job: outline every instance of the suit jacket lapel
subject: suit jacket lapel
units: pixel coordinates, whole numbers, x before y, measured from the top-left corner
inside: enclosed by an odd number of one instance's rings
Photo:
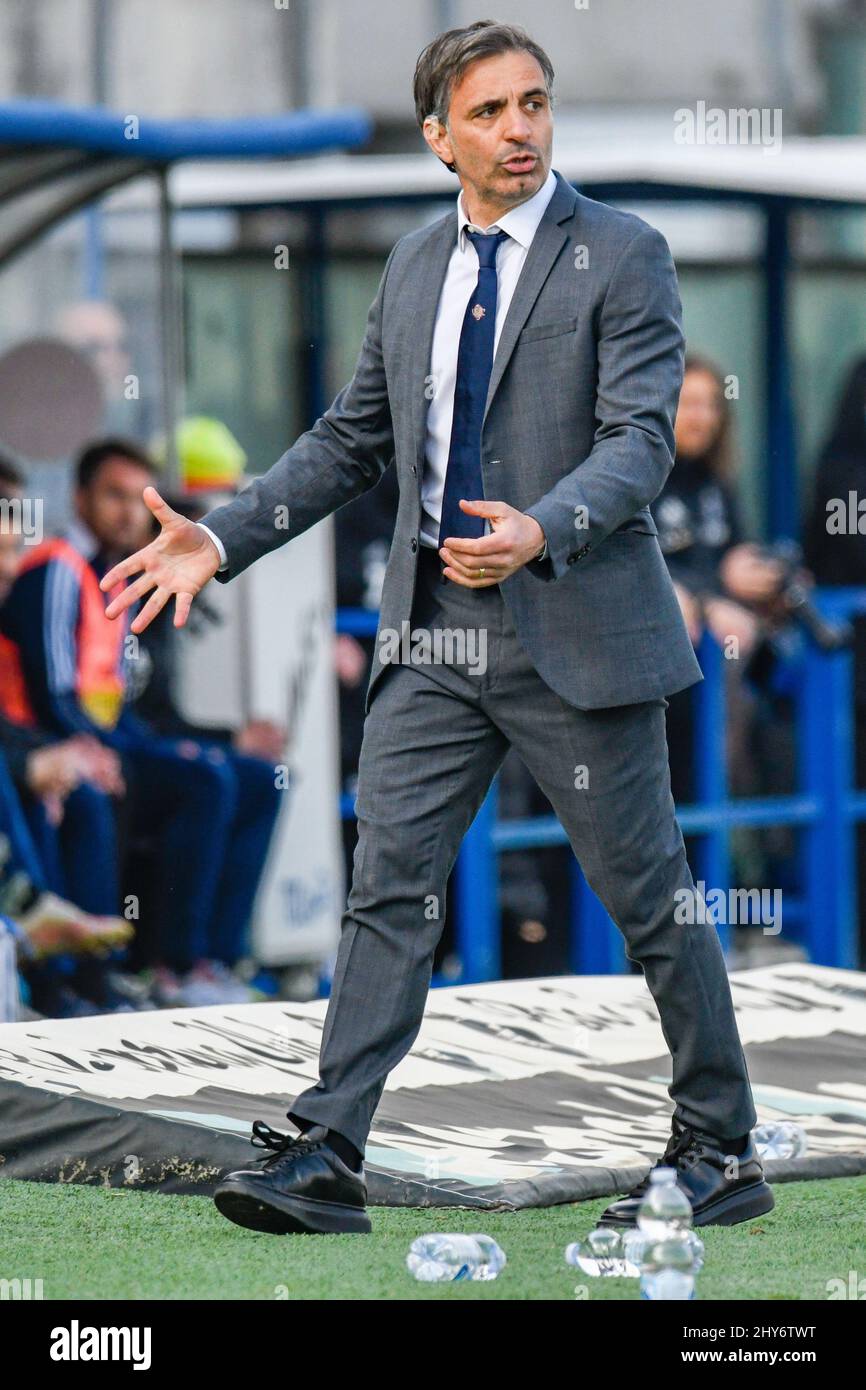
[[[521,331],[537,297],[554,263],[570,233],[560,224],[572,215],[577,196],[572,186],[557,173],[557,186],[544,213],[528,251],[510,303],[495,354],[485,408],[485,418]]]
[[[569,233],[561,224],[572,215],[577,196],[572,186],[557,173],[557,185],[536,232],[523,265],[503,326],[494,360],[486,402],[485,417],[525,321]],[[412,398],[412,418],[416,459],[423,459],[429,396],[427,392],[435,321],[448,264],[457,239],[457,216],[452,212],[435,225],[425,249],[420,271],[409,382]]]
[[[433,233],[424,250],[422,263],[419,270],[419,283],[417,299],[411,311],[414,323],[409,382],[412,401],[412,418],[416,459],[423,459],[425,440],[427,410],[429,406],[428,381],[430,370],[435,322],[444,281],[451,255],[457,240],[457,216],[453,211],[433,228]],[[421,469],[418,474],[420,488]]]

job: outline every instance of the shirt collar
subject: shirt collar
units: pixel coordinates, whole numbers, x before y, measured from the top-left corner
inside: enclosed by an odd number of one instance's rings
[[[531,198],[506,212],[493,224],[481,230],[486,233],[496,230],[503,230],[523,247],[528,249],[557,185],[557,176],[551,168],[544,184]],[[476,230],[475,224],[471,223],[464,209],[462,188],[457,200],[458,230],[458,240],[461,252],[465,250],[467,242],[465,231],[466,226]]]

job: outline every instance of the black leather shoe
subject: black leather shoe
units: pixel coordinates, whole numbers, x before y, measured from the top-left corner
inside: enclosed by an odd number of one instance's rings
[[[313,1126],[296,1139],[272,1129],[262,1121],[253,1123],[252,1144],[273,1151],[261,1161],[262,1168],[239,1170],[228,1174],[215,1189],[214,1200],[219,1211],[232,1222],[251,1229],[273,1233],[369,1233],[372,1227],[366,1211],[366,1186],[363,1169],[352,1171],[324,1141],[329,1131],[324,1126]]]
[[[671,1166],[677,1170],[677,1186],[685,1192],[692,1206],[694,1226],[737,1224],[771,1211],[775,1205],[772,1190],[763,1178],[763,1167],[750,1134],[743,1152],[735,1157],[727,1153],[720,1143],[683,1126],[674,1118],[671,1136],[663,1156],[652,1167]],[[603,1212],[599,1225],[635,1226],[639,1208],[650,1185],[648,1174],[627,1196],[614,1202]],[[725,1172],[736,1162],[735,1176],[729,1178]]]

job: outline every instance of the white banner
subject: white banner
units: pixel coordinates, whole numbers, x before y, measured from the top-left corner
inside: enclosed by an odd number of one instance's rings
[[[415,1046],[388,1077],[365,1150],[371,1204],[542,1206],[628,1190],[663,1149],[671,1131],[670,1061],[653,1001],[641,976],[631,975],[510,981],[433,990]],[[168,1191],[209,1191],[220,1174],[262,1155],[248,1144],[255,1119],[286,1131],[286,1112],[298,1094],[316,1083],[325,1000],[174,1010],[0,1025],[0,1178],[156,1186]],[[806,1156],[766,1162],[770,1181],[866,1173],[866,974],[790,963],[731,975],[731,987],[760,1124],[793,1121],[808,1135]]]

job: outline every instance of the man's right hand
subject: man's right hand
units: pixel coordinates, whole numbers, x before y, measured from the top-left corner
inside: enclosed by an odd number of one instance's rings
[[[130,632],[141,633],[165,606],[171,596],[175,596],[174,627],[185,625],[194,598],[217,571],[221,563],[217,547],[202,528],[173,510],[152,486],[144,488],[143,499],[162,529],[155,540],[112,568],[100,582],[101,590],[108,591],[119,582],[137,574],[141,575],[106,607],[106,615],[113,620],[152,589],[153,593],[131,624]]]

